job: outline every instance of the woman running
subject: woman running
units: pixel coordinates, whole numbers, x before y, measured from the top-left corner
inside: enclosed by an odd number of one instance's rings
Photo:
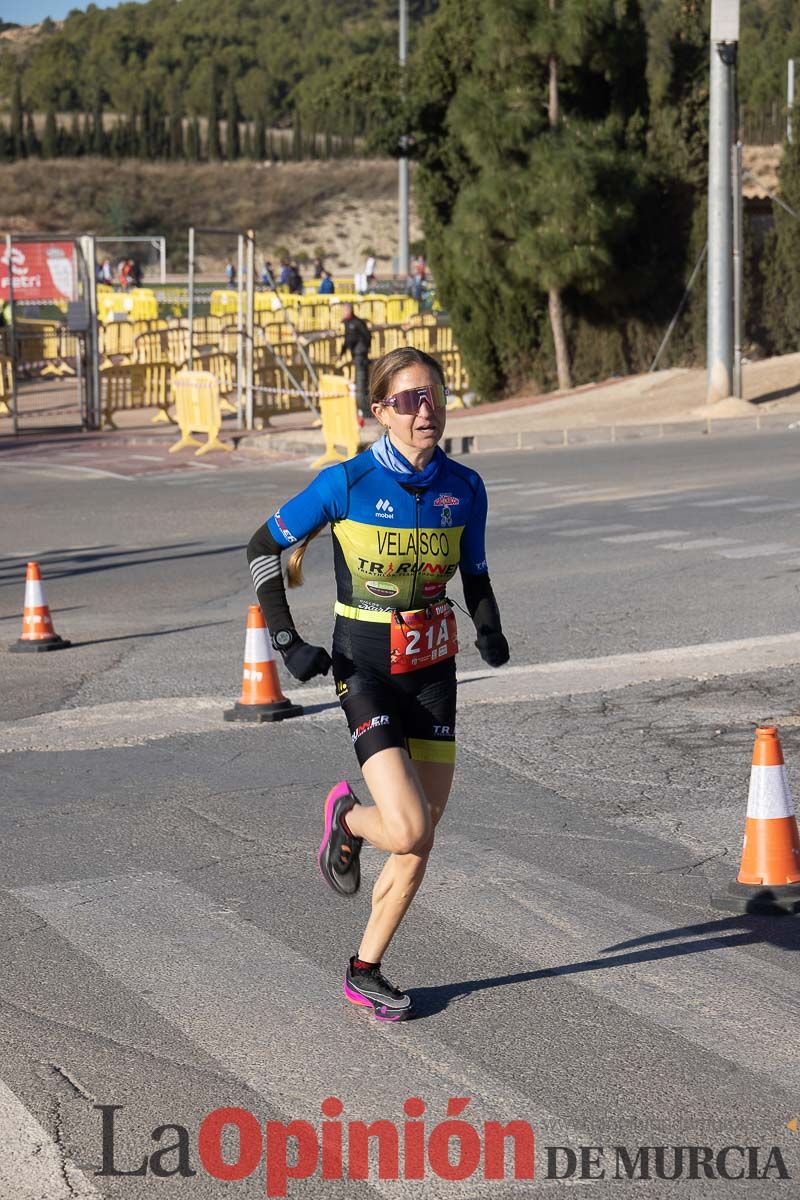
[[[303,682],[332,668],[337,692],[373,805],[362,805],[344,780],[330,791],[324,805],[324,833],[317,860],[324,879],[339,895],[354,896],[360,885],[359,856],[364,838],[389,856],[374,886],[371,914],[356,955],[350,958],[343,988],[349,1001],[372,1009],[377,1019],[399,1021],[412,1015],[412,997],[390,984],[380,971],[382,958],[423,879],[434,838],[451,790],[455,762],[456,624],[445,587],[460,569],[466,605],[477,631],[476,645],[486,663],[496,667],[508,661],[509,651],[487,571],[485,548],[486,490],[477,472],[450,459],[438,446],[445,427],[447,390],[441,365],[426,353],[407,347],[389,352],[374,363],[370,383],[371,410],[386,432],[370,450],[322,471],[305,490],[281,506],[249,541],[248,555],[253,581],[274,645],[292,676]],[[337,594],[332,653],[307,643],[298,635],[287,602],[279,560],[283,550],[294,546],[286,567],[289,587],[302,583],[301,562],[309,541],[328,523],[332,526]]]

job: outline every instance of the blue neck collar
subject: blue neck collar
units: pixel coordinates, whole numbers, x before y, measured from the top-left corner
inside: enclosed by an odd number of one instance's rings
[[[387,433],[371,446],[371,452],[382,466],[398,477],[401,483],[413,486],[425,487],[435,479],[446,457],[443,451],[437,446],[429,464],[421,471],[416,470],[412,465],[395,447]]]

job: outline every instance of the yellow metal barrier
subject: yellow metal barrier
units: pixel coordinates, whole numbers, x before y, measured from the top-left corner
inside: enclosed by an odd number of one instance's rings
[[[232,451],[233,447],[221,441],[218,436],[221,428],[221,415],[218,379],[208,371],[181,371],[176,374],[173,383],[173,390],[177,420],[181,430],[181,439],[170,448],[170,454],[191,445],[199,446],[195,456],[201,456],[212,450]],[[204,444],[192,437],[192,433],[206,433],[207,440]]]
[[[336,375],[321,375],[319,379],[320,393],[320,411],[326,446],[325,453],[312,464],[312,469],[351,458],[359,451],[360,435],[355,397],[346,379]]]
[[[152,421],[172,421],[168,411],[171,401],[171,391],[175,368],[173,364],[168,362],[114,364],[101,368],[99,374],[102,418],[103,428],[117,428],[114,418],[115,412],[155,407],[160,410]]]
[[[98,318],[104,323],[111,323],[114,319],[114,314],[122,314],[125,318],[136,321],[151,320],[158,318],[158,303],[152,290],[144,288],[135,288],[125,292],[97,292]]]
[[[133,324],[127,321],[109,323],[100,325],[100,350],[106,358],[122,358],[128,361],[133,352],[134,332]]]

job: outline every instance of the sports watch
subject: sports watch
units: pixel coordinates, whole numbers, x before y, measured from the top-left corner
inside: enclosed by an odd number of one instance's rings
[[[294,629],[282,629],[272,634],[271,640],[273,648],[281,653],[285,653],[300,638]]]

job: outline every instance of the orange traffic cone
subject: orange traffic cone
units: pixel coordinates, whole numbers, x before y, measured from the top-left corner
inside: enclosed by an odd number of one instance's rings
[[[722,907],[745,913],[800,913],[800,837],[777,728],[771,726],[757,727],[753,754],[743,851],[739,874],[724,896],[716,897],[714,902]]]
[[[291,703],[282,693],[279,682],[274,652],[268,636],[267,628],[259,605],[251,605],[248,610],[243,675],[242,694],[232,709],[225,711],[224,720],[232,721],[273,722],[301,715],[303,711],[302,707]]]
[[[56,634],[42,583],[40,569],[37,562],[28,562],[27,567],[22,630],[19,640],[8,648],[12,652],[45,652],[69,647],[71,643]]]

